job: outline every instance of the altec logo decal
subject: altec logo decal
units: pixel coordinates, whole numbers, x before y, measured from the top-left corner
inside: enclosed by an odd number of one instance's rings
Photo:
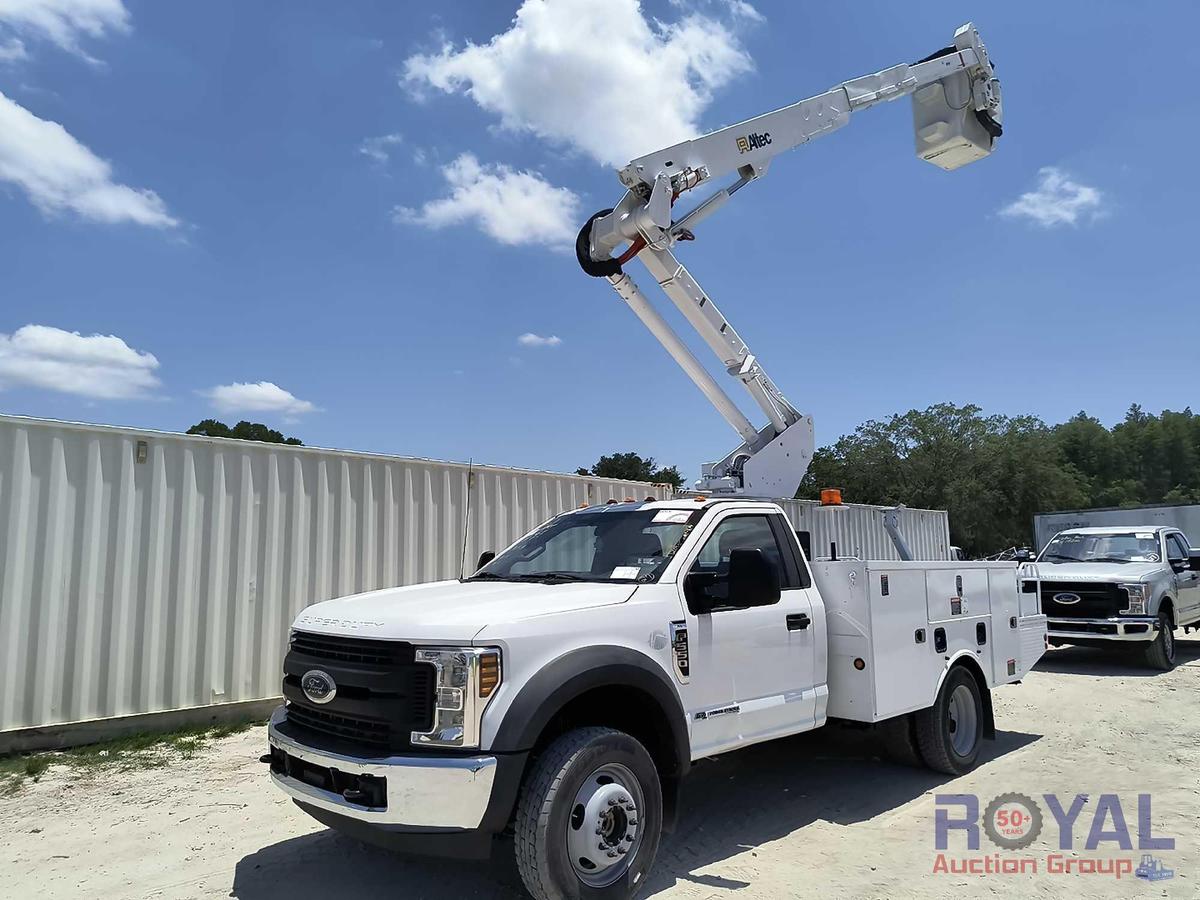
[[[772,143],[772,139],[769,132],[762,133],[751,133],[745,136],[737,137],[736,142],[738,149],[740,153],[745,153],[756,149],[760,149]]]

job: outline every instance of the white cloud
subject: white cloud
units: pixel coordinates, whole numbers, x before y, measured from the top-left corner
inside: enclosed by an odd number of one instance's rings
[[[28,59],[29,55],[24,44],[20,39],[15,38],[11,38],[7,40],[0,42],[0,63],[9,63],[20,62]]]
[[[1067,225],[1075,226],[1082,221],[1091,222],[1105,214],[1105,198],[1103,193],[1095,187],[1082,184],[1074,180],[1064,171],[1055,167],[1045,167],[1039,170],[1039,180],[1036,190],[1022,194],[1019,198],[1001,209],[1000,215],[1012,218],[1026,218],[1045,228]]]
[[[69,211],[88,221],[107,224],[128,222],[158,228],[171,228],[180,223],[168,213],[163,200],[151,190],[134,188],[114,181],[111,165],[94,154],[57,123],[41,119],[0,92],[0,180],[17,185],[41,211],[51,215]]]
[[[0,0],[0,22],[25,35],[50,41],[62,49],[75,54],[93,63],[97,62],[80,47],[81,38],[102,38],[111,33],[127,33],[130,29],[130,15],[121,0]]]
[[[132,349],[121,338],[111,335],[83,335],[48,326],[29,324],[9,335],[0,333],[0,388],[12,385],[30,386],[98,399],[134,399],[146,396],[160,385],[155,373],[160,364],[153,354]]]
[[[728,0],[728,6],[732,16],[745,18],[747,20],[756,23],[764,23],[767,19],[753,5],[745,0]]]
[[[262,381],[257,383],[237,383],[217,386],[199,393],[208,398],[217,411],[224,414],[245,413],[277,413],[282,415],[285,421],[293,421],[300,416],[318,410],[313,403],[298,398],[288,391],[271,382]]]
[[[527,332],[520,335],[516,340],[520,345],[530,347],[556,347],[562,344],[562,339],[556,335],[542,336],[531,332]]]
[[[698,135],[701,115],[711,102],[713,91],[753,67],[750,57],[743,51],[731,27],[708,15],[693,12],[670,24],[646,18],[637,0],[524,0],[511,27],[482,46],[468,42],[462,49],[446,43],[437,53],[413,56],[405,62],[404,81],[416,91],[430,87],[449,93],[465,93],[482,108],[499,116],[503,127],[578,147],[603,164],[624,165],[632,158]],[[745,9],[732,20],[748,17]]]
[[[579,197],[568,189],[551,185],[538,174],[515,170],[501,164],[480,164],[474,155],[465,153],[441,169],[450,190],[449,196],[425,203],[418,209],[397,206],[394,212],[396,222],[419,225],[434,229],[470,222],[492,238],[506,245],[536,244],[565,249],[574,241],[579,224]]]
[[[359,152],[380,164],[388,162],[390,158],[391,148],[403,143],[403,136],[397,132],[385,135],[365,139],[359,147]]]

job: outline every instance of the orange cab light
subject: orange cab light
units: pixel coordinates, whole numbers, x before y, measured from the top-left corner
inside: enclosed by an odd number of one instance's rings
[[[590,505],[585,501],[580,504],[578,508],[581,509],[587,508]]]
[[[820,504],[826,506],[842,505],[842,494],[840,489],[836,488],[825,488],[820,491]]]
[[[694,502],[701,503],[706,502],[708,498],[703,495],[699,495],[694,498]]]
[[[636,502],[634,497],[626,497],[623,502],[629,503]]]

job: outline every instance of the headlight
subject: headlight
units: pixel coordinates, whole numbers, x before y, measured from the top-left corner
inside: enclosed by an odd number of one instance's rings
[[[1121,614],[1128,615],[1145,615],[1150,598],[1151,592],[1150,586],[1145,584],[1124,584],[1120,586],[1127,592],[1129,600],[1127,609],[1121,610]]]
[[[501,679],[500,650],[492,648],[417,648],[415,658],[417,663],[431,663],[435,670],[433,727],[427,732],[412,732],[411,739],[414,744],[443,747],[469,748],[479,746],[481,716],[489,700],[499,686]]]

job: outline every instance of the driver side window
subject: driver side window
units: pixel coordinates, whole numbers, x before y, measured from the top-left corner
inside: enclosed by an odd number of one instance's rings
[[[1177,533],[1169,533],[1166,540],[1168,561],[1172,563],[1182,563],[1187,561],[1189,556],[1189,551]]]
[[[736,549],[760,549],[776,572],[780,585],[788,584],[780,550],[768,518],[762,515],[739,515],[729,517],[719,523],[702,548],[690,572],[714,575],[728,575],[731,552]]]

